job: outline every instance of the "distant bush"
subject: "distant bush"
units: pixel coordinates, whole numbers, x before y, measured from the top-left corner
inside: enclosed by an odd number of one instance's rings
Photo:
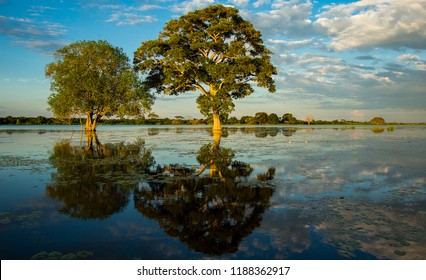
[[[381,117],[375,117],[371,119],[370,122],[371,124],[376,125],[381,125],[385,124],[385,120]]]

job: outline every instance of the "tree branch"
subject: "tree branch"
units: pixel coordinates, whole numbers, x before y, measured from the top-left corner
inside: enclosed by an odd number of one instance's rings
[[[208,96],[209,95],[207,91],[198,83],[195,83],[197,88],[206,96]]]

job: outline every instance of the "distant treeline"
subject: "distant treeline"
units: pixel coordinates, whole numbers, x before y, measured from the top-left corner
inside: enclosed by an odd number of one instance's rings
[[[268,115],[267,113],[261,112],[253,116],[242,116],[240,119],[233,117],[222,119],[222,124],[235,125],[276,125],[280,124],[289,125],[303,125],[307,124],[324,125],[358,125],[381,124],[426,124],[426,123],[387,123],[381,118],[381,122],[376,122],[377,118],[374,118],[369,121],[358,121],[338,119],[330,121],[324,120],[315,120],[310,117],[305,120],[296,119],[292,114],[287,113],[280,117],[273,113]],[[212,120],[208,118],[207,119],[185,118],[181,116],[177,116],[174,118],[147,118],[119,119],[113,118],[100,120],[100,124],[107,125],[208,125],[212,123]],[[0,117],[0,125],[58,125],[62,124],[75,125],[85,125],[85,118],[73,118],[60,120],[56,118],[40,116],[34,117],[18,117],[8,116],[6,117]]]

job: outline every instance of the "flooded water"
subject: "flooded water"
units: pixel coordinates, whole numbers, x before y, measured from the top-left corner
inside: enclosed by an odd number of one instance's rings
[[[193,127],[101,126],[96,134],[85,135],[64,126],[17,127],[5,126],[0,128],[0,259],[328,259],[426,259],[426,127],[396,126],[393,131],[373,130],[369,126],[349,127],[310,126],[294,127],[228,127],[220,134],[213,135],[209,127]]]

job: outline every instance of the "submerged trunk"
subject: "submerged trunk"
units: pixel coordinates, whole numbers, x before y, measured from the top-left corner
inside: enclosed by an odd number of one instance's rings
[[[96,131],[96,128],[98,124],[98,122],[101,117],[101,116],[97,114],[95,115],[92,113],[86,113],[86,122],[85,131]]]
[[[218,110],[213,110],[213,131],[222,131],[222,127],[220,119],[220,116],[218,112],[216,111]]]

